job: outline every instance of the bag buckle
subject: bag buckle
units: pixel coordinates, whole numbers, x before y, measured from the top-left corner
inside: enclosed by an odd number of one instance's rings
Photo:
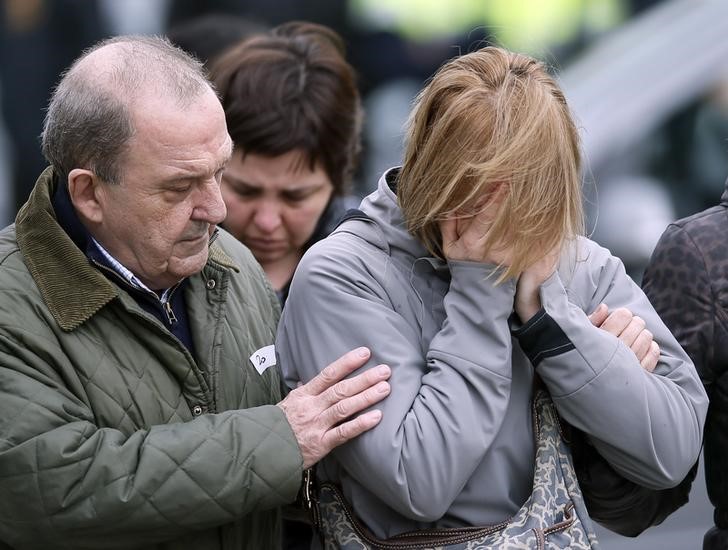
[[[314,529],[319,529],[319,514],[317,494],[316,479],[313,468],[307,468],[303,474],[303,498],[304,504],[309,514]]]

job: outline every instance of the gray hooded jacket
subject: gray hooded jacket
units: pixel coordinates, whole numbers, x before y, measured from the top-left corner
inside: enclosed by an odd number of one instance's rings
[[[290,386],[313,378],[319,365],[325,365],[353,347],[367,345],[373,352],[367,369],[383,363],[392,366],[391,395],[379,405],[384,417],[376,428],[336,450],[319,466],[319,477],[339,482],[358,515],[380,538],[415,529],[499,523],[514,514],[530,494],[535,454],[529,404],[534,368],[546,384],[563,419],[587,433],[600,453],[625,477],[652,488],[667,488],[680,482],[698,457],[707,405],[706,395],[692,363],[660,320],[642,292],[626,274],[621,262],[589,239],[579,238],[562,257],[558,270],[541,286],[542,311],[525,325],[515,328],[508,322],[513,310],[515,281],[494,285],[494,266],[462,261],[445,262],[435,259],[407,232],[395,194],[388,183],[396,173],[389,171],[360,207],[370,220],[350,220],[306,253],[296,272],[276,340],[282,364],[297,368],[284,373]],[[603,301],[611,309],[624,306],[643,318],[662,351],[654,374],[643,370],[632,351],[613,335],[593,326],[586,316]]]

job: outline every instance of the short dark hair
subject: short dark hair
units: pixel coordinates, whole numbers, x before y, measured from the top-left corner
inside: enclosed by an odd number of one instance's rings
[[[152,84],[170,93],[170,100],[189,105],[209,84],[198,61],[163,38],[150,36],[119,36],[101,41],[84,52],[64,74],[52,95],[46,114],[42,136],[42,151],[61,179],[65,180],[73,168],[84,168],[92,170],[107,183],[119,183],[122,177],[122,157],[134,132],[130,106],[139,91]],[[97,50],[115,44],[118,56],[102,74],[84,62]]]
[[[336,195],[348,191],[361,147],[360,142],[362,111],[354,70],[346,61],[343,42],[337,33],[325,26],[304,22],[291,22],[276,27],[262,35],[252,37],[225,52],[213,65],[211,75],[224,107],[229,132],[234,143],[242,152],[267,156],[278,156],[296,149],[302,150],[311,168],[320,161],[332,183]]]

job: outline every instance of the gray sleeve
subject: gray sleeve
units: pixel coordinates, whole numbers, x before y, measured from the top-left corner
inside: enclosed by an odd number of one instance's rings
[[[658,316],[642,291],[627,275],[621,262],[596,244],[583,240],[579,259],[565,271],[563,267],[541,286],[541,299],[544,310],[561,329],[573,346],[564,353],[543,358],[536,369],[548,387],[561,415],[571,424],[587,433],[599,451],[613,467],[629,479],[655,489],[671,487],[680,482],[698,458],[708,401],[693,364]],[[611,310],[622,306],[644,319],[662,352],[653,374],[642,369],[633,352],[616,337],[592,325],[587,316],[603,301]],[[566,285],[560,276],[568,273]]]
[[[364,345],[372,350],[372,359],[365,368],[384,363],[392,368],[390,396],[379,405],[384,417],[377,427],[335,451],[334,457],[362,485],[402,515],[421,521],[434,521],[444,514],[483,458],[498,431],[509,400],[511,379],[511,340],[507,319],[513,306],[514,284],[494,285],[485,265],[461,262],[451,265],[452,281],[444,302],[446,320],[424,350],[420,330],[397,312],[401,304],[391,298],[378,282],[393,267],[381,259],[353,251],[349,245],[338,253],[336,239],[327,239],[325,248],[316,247],[307,254],[297,270],[279,328],[277,346],[289,380],[308,380],[327,364],[351,348]],[[400,299],[417,300],[414,295],[401,292]]]

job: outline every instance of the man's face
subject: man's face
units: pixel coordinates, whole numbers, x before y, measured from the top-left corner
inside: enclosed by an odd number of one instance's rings
[[[202,269],[208,257],[208,239],[218,223],[222,222],[226,214],[219,187],[222,171],[231,154],[231,141],[228,135],[223,111],[214,93],[208,89],[184,108],[169,99],[147,94],[132,106],[135,133],[122,159],[122,180],[119,185],[101,183],[98,191],[102,220],[94,230],[94,236],[111,254],[149,287],[155,290],[167,288]]]

